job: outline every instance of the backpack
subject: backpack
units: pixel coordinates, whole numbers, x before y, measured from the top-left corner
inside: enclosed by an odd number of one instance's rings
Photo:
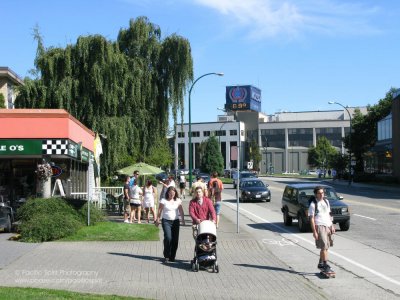
[[[313,196],[309,199],[308,203],[310,207],[311,203],[314,203],[315,209],[315,211],[314,216],[315,216],[319,213],[318,208],[317,201],[315,197],[316,196]],[[324,197],[323,201],[324,200],[328,208],[330,208],[330,206],[327,200]]]

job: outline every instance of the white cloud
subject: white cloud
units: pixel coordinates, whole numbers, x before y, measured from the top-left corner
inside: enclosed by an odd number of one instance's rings
[[[291,38],[304,34],[312,32],[334,35],[357,35],[374,34],[380,31],[373,26],[370,18],[376,16],[378,9],[377,7],[369,7],[359,2],[352,1],[348,1],[344,4],[338,0],[288,0],[284,1],[278,0],[194,0],[199,4],[215,10],[226,17],[225,22],[231,26],[239,26],[245,28],[248,32],[249,37],[259,39],[267,37],[285,35]]]

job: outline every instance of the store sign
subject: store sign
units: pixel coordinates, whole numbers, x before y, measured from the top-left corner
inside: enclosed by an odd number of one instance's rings
[[[226,86],[226,100],[225,109],[237,111],[238,110],[250,110],[260,112],[261,110],[261,90],[253,86],[249,85],[243,86]]]
[[[3,155],[41,155],[42,153],[42,140],[20,140],[16,139],[18,140],[0,140],[0,156]]]

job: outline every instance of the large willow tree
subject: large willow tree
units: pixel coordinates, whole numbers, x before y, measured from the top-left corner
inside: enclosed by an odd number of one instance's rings
[[[64,48],[45,48],[41,36],[36,28],[35,37],[38,43],[35,65],[37,77],[33,79],[26,78],[15,104],[19,108],[64,108],[88,127],[107,136],[107,140],[103,144],[102,175],[111,175],[115,170],[135,161],[145,160],[160,143],[167,144],[166,138],[170,110],[175,124],[179,113],[183,120],[184,94],[193,78],[193,67],[190,44],[187,39],[174,34],[163,39],[160,28],[144,17],[130,20],[129,28],[119,30],[117,41],[112,42],[99,35],[83,36],[79,37],[74,45],[69,45]]]

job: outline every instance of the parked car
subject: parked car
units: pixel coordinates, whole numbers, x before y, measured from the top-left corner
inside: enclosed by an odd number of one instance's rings
[[[168,177],[167,173],[163,172],[162,173],[156,174],[155,177],[158,181],[163,181],[168,178]]]
[[[3,196],[0,196],[0,228],[3,228],[5,232],[11,232],[12,228],[12,224],[14,221],[14,212],[12,208],[9,204],[8,202],[4,202]]]
[[[257,178],[256,174],[255,174],[251,172],[243,171],[245,172],[240,172],[240,180],[244,179],[245,178]],[[235,172],[232,177],[233,179],[233,186],[235,190],[237,187],[237,181],[238,183],[237,176],[237,172]]]
[[[297,218],[299,230],[303,232],[311,230],[308,215],[309,199],[315,195],[313,191],[316,186],[320,186],[324,188],[326,198],[329,202],[331,209],[334,224],[338,223],[341,230],[346,232],[350,227],[350,215],[349,206],[342,201],[343,197],[338,196],[334,188],[330,186],[312,183],[299,183],[297,184],[290,184],[285,187],[282,198],[282,206],[281,210],[283,214],[283,219],[286,226],[292,225],[292,220]]]
[[[198,168],[192,170],[192,175],[198,175],[200,173],[200,169],[196,169]]]
[[[197,180],[197,176],[201,176],[203,180],[203,181],[207,186],[208,188],[208,183],[210,180],[210,175],[209,175],[205,173],[199,173],[193,181],[194,182],[198,181]]]
[[[239,188],[239,201],[245,202],[246,201],[263,201],[270,202],[271,200],[271,193],[269,189],[268,188],[268,184],[263,184],[265,183],[261,180],[257,178],[245,178],[240,181]]]

